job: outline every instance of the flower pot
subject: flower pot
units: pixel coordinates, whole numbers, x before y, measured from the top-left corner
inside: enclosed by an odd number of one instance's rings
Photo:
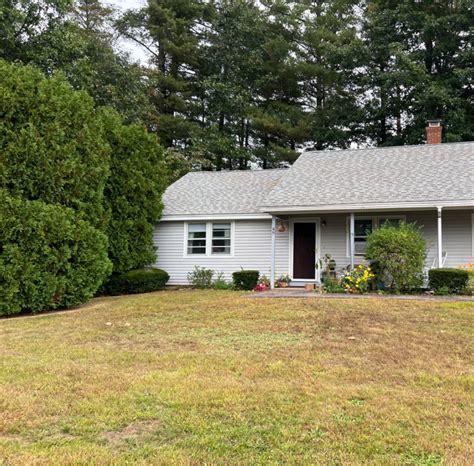
[[[279,288],[286,288],[288,285],[288,283],[286,282],[277,282],[278,289]]]

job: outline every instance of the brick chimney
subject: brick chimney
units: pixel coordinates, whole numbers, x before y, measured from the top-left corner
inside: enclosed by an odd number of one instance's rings
[[[441,120],[431,120],[427,122],[426,133],[426,138],[427,144],[442,144],[442,132],[443,128]]]

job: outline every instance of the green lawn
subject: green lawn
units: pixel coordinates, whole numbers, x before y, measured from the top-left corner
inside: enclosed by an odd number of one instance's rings
[[[0,456],[6,464],[183,464],[193,463],[260,464],[266,463],[321,464],[473,464],[474,404],[474,306],[470,303],[437,303],[376,300],[322,300],[250,299],[234,292],[167,291],[145,295],[96,299],[77,311],[0,320],[1,377]]]

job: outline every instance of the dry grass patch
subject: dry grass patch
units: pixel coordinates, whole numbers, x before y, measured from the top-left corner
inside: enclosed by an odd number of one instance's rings
[[[104,464],[275,463],[372,464],[472,464],[474,425],[472,407],[474,399],[473,356],[473,305],[469,303],[432,303],[411,301],[353,300],[248,300],[237,293],[208,291],[172,291],[126,297],[97,299],[77,311],[0,321],[1,377],[0,457],[13,464],[90,463]]]

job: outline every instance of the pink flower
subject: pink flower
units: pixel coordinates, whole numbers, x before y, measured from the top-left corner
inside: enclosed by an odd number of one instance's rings
[[[255,286],[254,291],[260,292],[265,291],[266,291],[268,287],[264,284],[262,283],[260,283]]]

